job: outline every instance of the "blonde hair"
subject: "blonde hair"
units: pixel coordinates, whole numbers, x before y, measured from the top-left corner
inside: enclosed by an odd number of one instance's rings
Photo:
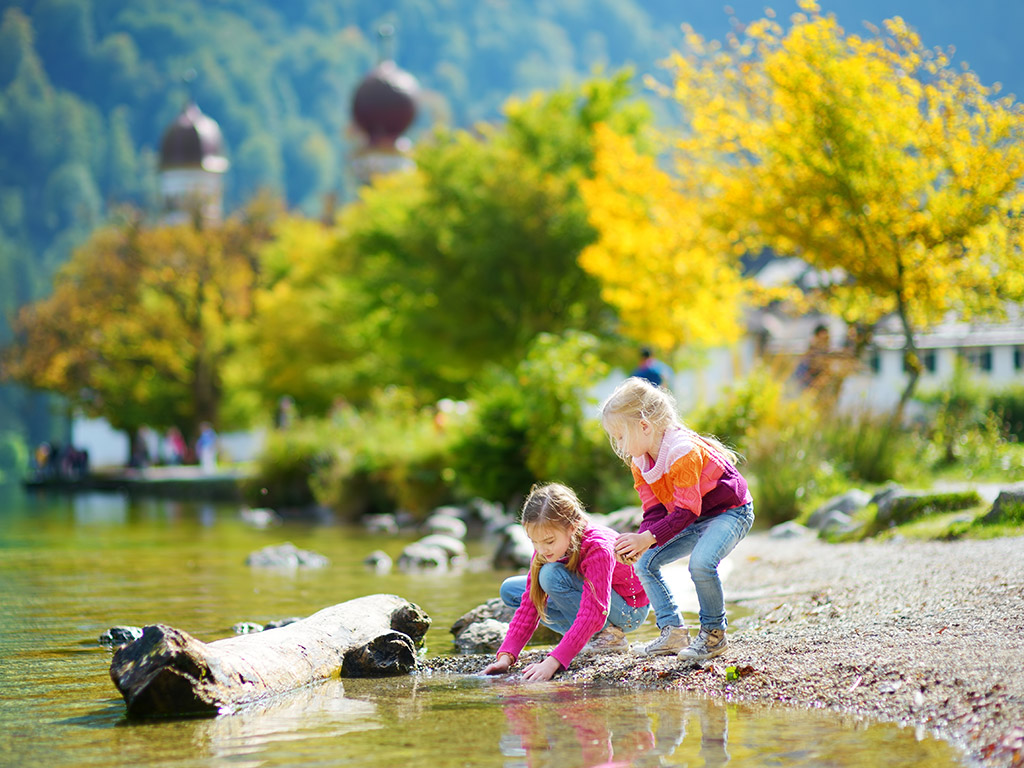
[[[519,521],[525,527],[557,527],[570,534],[569,556],[566,568],[573,573],[578,573],[581,556],[581,542],[583,534],[589,523],[589,518],[582,503],[571,488],[556,482],[544,485],[534,485],[523,505]],[[530,598],[542,620],[546,619],[545,609],[547,596],[540,585],[539,572],[543,562],[536,556],[531,560],[530,573]]]
[[[642,420],[661,433],[674,427],[683,429],[709,449],[735,464],[741,457],[714,436],[700,434],[686,426],[678,414],[676,400],[668,389],[655,386],[645,379],[638,377],[630,377],[616,388],[601,406],[600,413],[601,424],[608,436],[614,451],[628,464],[633,460],[625,451],[621,442],[613,437],[613,426],[620,426],[625,434],[635,438],[640,430]]]

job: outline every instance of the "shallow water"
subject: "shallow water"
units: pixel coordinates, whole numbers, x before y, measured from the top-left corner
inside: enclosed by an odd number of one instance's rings
[[[529,685],[511,679],[419,674],[382,680],[330,680],[223,717],[138,723],[125,719],[123,702],[109,678],[110,651],[96,642],[109,626],[169,623],[207,641],[227,636],[233,623],[301,616],[354,597],[379,592],[396,593],[420,605],[434,620],[427,637],[428,654],[452,653],[451,623],[462,613],[494,595],[505,573],[487,569],[441,574],[373,574],[361,564],[366,553],[381,548],[395,558],[411,537],[379,537],[354,528],[305,521],[260,531],[242,522],[237,506],[130,500],[118,495],[26,496],[11,488],[0,490],[0,766],[107,766],[507,766],[748,765],[752,766],[959,765],[959,753],[941,740],[917,739],[913,731],[829,714],[703,701],[671,692],[589,688],[558,681]],[[286,541],[328,556],[332,564],[323,570],[270,572],[251,569],[243,563],[250,551]],[[470,556],[485,562],[490,544],[472,542]],[[655,635],[650,624],[641,635]]]

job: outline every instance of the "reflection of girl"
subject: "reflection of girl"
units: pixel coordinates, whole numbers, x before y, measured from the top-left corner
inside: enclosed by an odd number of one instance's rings
[[[533,488],[523,507],[521,522],[535,549],[528,575],[509,578],[501,586],[501,597],[506,604],[517,608],[495,661],[482,670],[484,674],[500,674],[509,670],[540,623],[564,635],[556,647],[543,661],[525,666],[522,676],[528,680],[547,680],[563,669],[581,652],[626,651],[629,647],[624,633],[637,629],[646,618],[649,610],[647,597],[631,566],[616,561],[614,554],[615,531],[603,526],[592,525],[575,493],[565,485],[552,484]]]

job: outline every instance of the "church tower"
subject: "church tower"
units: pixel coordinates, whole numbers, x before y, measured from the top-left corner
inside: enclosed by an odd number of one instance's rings
[[[161,143],[159,165],[159,181],[162,205],[162,220],[170,225],[192,221],[204,223],[219,223],[223,217],[223,175],[230,165],[223,151],[223,139],[218,123],[204,114],[194,102],[190,101],[166,130]]]
[[[417,113],[420,88],[416,77],[397,66],[388,50],[393,30],[388,24],[379,30],[380,44],[379,63],[364,78],[355,92],[352,103],[352,117],[362,144],[353,154],[351,162],[353,172],[360,184],[366,184],[376,175],[409,168],[413,165],[409,155],[411,141],[402,135],[412,125]]]

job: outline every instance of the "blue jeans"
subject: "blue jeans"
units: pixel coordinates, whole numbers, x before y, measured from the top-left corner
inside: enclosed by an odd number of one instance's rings
[[[539,574],[540,585],[548,596],[545,612],[547,618],[541,623],[564,636],[576,619],[582,597],[584,582],[582,575],[572,573],[561,563],[555,562],[542,564]],[[613,588],[606,625],[612,624],[627,632],[635,630],[644,622],[649,612],[649,605],[631,606]],[[530,599],[525,594],[527,575],[507,578],[500,587],[500,597],[505,604],[517,609],[523,599]]]
[[[639,558],[634,568],[651,602],[658,628],[669,626],[683,626],[682,614],[661,574],[661,569],[668,564],[689,555],[689,572],[696,588],[701,626],[713,629],[724,629],[727,624],[723,591],[717,568],[720,562],[748,532],[754,519],[752,502],[708,518],[700,518],[664,544],[651,547]]]

